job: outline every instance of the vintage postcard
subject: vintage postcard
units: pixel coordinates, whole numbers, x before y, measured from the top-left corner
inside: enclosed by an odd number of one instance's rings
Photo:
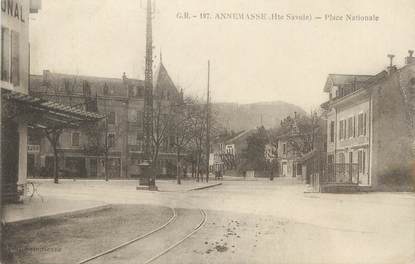
[[[195,264],[199,263],[366,264],[410,264],[415,262],[415,0],[257,0],[1,0],[0,139],[0,240],[1,244],[0,263],[9,264],[160,263]]]

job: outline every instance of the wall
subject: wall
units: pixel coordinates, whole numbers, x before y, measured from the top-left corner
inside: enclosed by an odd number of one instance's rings
[[[372,118],[373,126],[372,166],[373,170],[373,186],[377,189],[389,189],[397,186],[406,184],[402,179],[404,173],[409,164],[412,160],[411,139],[411,132],[406,113],[405,105],[400,86],[400,79],[401,73],[397,71],[384,81],[372,89],[373,106],[373,114]],[[403,69],[402,71],[413,70],[413,67]],[[415,76],[414,72],[408,76]]]
[[[13,0],[14,4],[18,3],[19,9],[18,8],[19,17],[11,16],[7,11],[7,5],[5,6],[3,5],[9,1],[2,1],[1,22],[1,26],[9,29],[19,33],[19,65],[20,85],[16,86],[12,84],[7,82],[1,81],[1,88],[12,90],[28,94],[29,70],[29,24],[30,0]],[[22,12],[20,15],[20,6],[21,8]],[[5,13],[3,7],[5,7]]]

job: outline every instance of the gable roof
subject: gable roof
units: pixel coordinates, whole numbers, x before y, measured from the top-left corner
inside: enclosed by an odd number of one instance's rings
[[[171,78],[162,62],[161,61],[155,73],[154,78],[153,84],[154,88],[154,92],[156,95],[167,92],[167,93],[172,95],[177,94],[179,93],[174,83]]]
[[[243,130],[237,133],[237,134],[230,138],[225,141],[226,144],[235,142],[235,141],[247,136],[251,134],[256,130],[252,129],[250,130]]]

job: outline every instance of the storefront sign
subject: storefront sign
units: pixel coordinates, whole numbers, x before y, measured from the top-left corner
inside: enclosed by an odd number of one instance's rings
[[[25,23],[25,21],[23,15],[23,5],[18,2],[14,0],[1,0],[1,9],[3,14],[6,14],[19,20],[23,23]]]

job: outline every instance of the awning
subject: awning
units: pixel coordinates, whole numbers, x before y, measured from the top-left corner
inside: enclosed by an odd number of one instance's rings
[[[58,103],[35,97],[25,94],[13,91],[2,89],[2,98],[16,106],[14,117],[18,119],[22,119],[30,125],[43,128],[59,128],[78,127],[87,122],[95,122],[105,117],[97,113],[89,112],[79,108],[73,107]]]

